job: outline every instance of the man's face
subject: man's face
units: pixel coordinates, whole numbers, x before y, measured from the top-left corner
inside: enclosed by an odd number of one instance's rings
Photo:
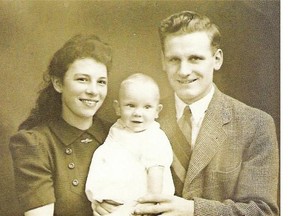
[[[222,50],[218,49],[214,54],[212,51],[211,42],[206,32],[195,32],[191,33],[178,35],[170,35],[164,40],[163,63],[163,68],[166,72],[171,86],[176,93],[178,97],[186,103],[190,104],[206,96],[210,90],[213,84],[213,72],[221,67],[223,59]]]

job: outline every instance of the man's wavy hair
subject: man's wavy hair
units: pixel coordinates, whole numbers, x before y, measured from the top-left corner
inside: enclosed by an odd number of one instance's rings
[[[164,51],[164,46],[165,38],[170,35],[178,35],[196,32],[207,32],[208,35],[211,41],[212,52],[214,52],[220,48],[221,36],[219,29],[215,24],[211,22],[209,18],[205,16],[192,11],[183,11],[172,15],[162,21],[158,29],[161,41],[162,51]]]

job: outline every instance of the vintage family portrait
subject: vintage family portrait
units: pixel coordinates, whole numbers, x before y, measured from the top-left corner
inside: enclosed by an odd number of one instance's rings
[[[248,215],[282,215],[280,156],[281,148],[280,121],[280,0],[226,0],[222,1],[176,0],[86,0],[82,1],[62,0],[16,1],[0,0],[0,74],[0,163],[1,167],[0,190],[0,216],[103,216],[145,216],[161,215],[165,216]]]

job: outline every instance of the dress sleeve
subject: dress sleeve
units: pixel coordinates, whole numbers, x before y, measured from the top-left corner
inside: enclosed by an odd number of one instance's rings
[[[145,144],[145,146],[143,156],[143,160],[147,168],[154,166],[159,166],[170,167],[172,163],[173,159],[173,153],[170,142],[169,141],[165,133],[160,129],[153,131],[153,135],[151,135]]]
[[[38,132],[34,131],[20,131],[10,139],[10,149],[13,161],[15,180],[16,188],[16,192],[18,196],[21,206],[24,212],[30,209],[36,208],[47,204],[55,202],[53,183],[51,163],[51,158],[45,142],[44,136]]]

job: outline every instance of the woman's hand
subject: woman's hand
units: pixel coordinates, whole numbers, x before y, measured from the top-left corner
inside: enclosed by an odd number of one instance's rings
[[[193,216],[194,214],[194,201],[190,200],[187,200],[176,196],[158,195],[153,194],[149,194],[149,195],[144,196],[138,200],[139,204],[136,206],[135,210],[135,214],[140,215],[156,215],[160,214],[162,216]],[[153,203],[156,205],[144,205],[148,203]]]
[[[98,202],[96,201],[92,202],[91,206],[93,210],[93,215],[95,216],[99,216],[111,214],[116,209],[123,204],[119,203],[118,203],[111,200],[103,200],[102,202]]]
[[[34,209],[32,209],[24,213],[24,216],[40,216],[38,215],[45,216],[53,216],[54,212],[54,203],[50,203],[52,204],[48,204]]]

